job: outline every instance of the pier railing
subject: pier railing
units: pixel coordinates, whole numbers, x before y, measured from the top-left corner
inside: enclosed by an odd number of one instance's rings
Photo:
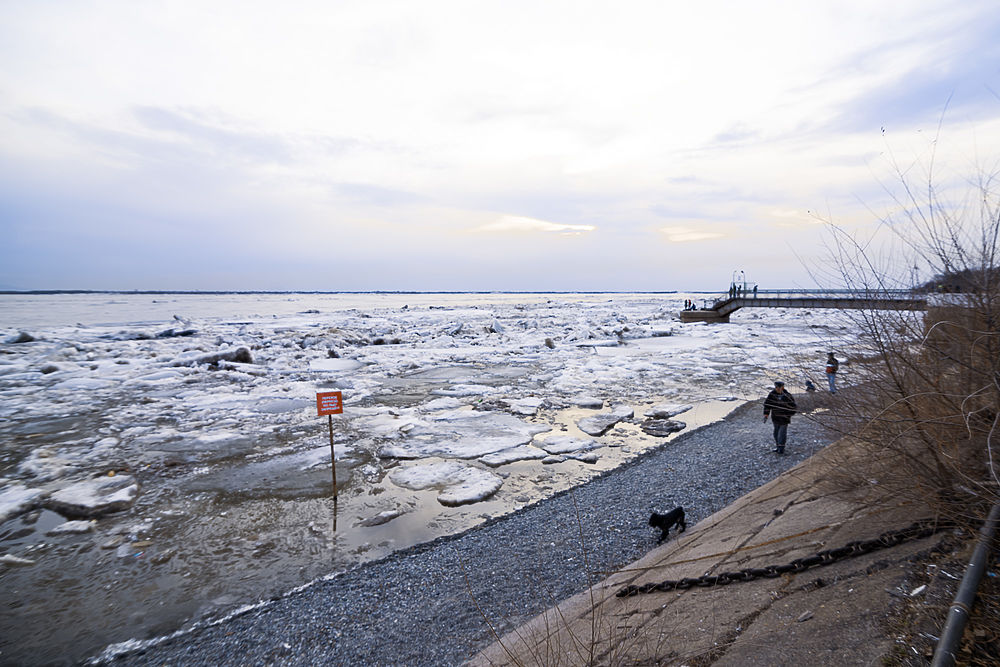
[[[876,289],[868,290],[846,289],[795,289],[743,290],[742,286],[737,292],[724,293],[713,299],[706,299],[703,308],[681,311],[681,321],[728,322],[731,313],[743,307],[769,308],[819,308],[842,309],[925,310],[927,306],[926,295],[910,290],[896,290]]]

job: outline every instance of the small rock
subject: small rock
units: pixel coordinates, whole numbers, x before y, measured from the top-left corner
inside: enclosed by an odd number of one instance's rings
[[[813,611],[805,611],[797,618],[797,622],[803,622],[808,620],[813,617]]]
[[[910,596],[913,597],[921,594],[926,590],[927,586],[925,585],[921,585],[910,592]]]

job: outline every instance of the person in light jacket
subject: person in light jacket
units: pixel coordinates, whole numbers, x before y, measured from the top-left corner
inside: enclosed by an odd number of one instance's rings
[[[774,386],[765,399],[763,408],[764,422],[770,415],[773,425],[773,434],[775,445],[773,453],[784,455],[787,436],[787,431],[791,418],[797,411],[797,406],[795,400],[784,388],[784,381],[775,381]]]

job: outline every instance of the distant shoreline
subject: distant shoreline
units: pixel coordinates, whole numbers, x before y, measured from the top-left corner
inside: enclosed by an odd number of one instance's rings
[[[525,295],[536,294],[675,294],[679,293],[696,294],[714,294],[721,290],[699,290],[625,291],[621,290],[607,291],[590,291],[586,290],[574,291],[527,291],[483,290],[459,291],[432,290],[428,291],[396,290],[326,291],[318,290],[183,290],[67,290],[56,289],[52,290],[0,290],[0,295],[70,295],[93,294],[136,295],[252,295],[256,294],[273,295],[306,294],[306,295],[371,294],[410,295],[433,294],[480,294],[484,295],[495,294],[521,294]]]

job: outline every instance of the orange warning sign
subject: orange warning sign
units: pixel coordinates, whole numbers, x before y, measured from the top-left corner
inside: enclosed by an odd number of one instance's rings
[[[321,392],[316,394],[318,415],[321,416],[335,414],[339,414],[343,413],[342,394],[340,391],[334,391],[330,392]]]

